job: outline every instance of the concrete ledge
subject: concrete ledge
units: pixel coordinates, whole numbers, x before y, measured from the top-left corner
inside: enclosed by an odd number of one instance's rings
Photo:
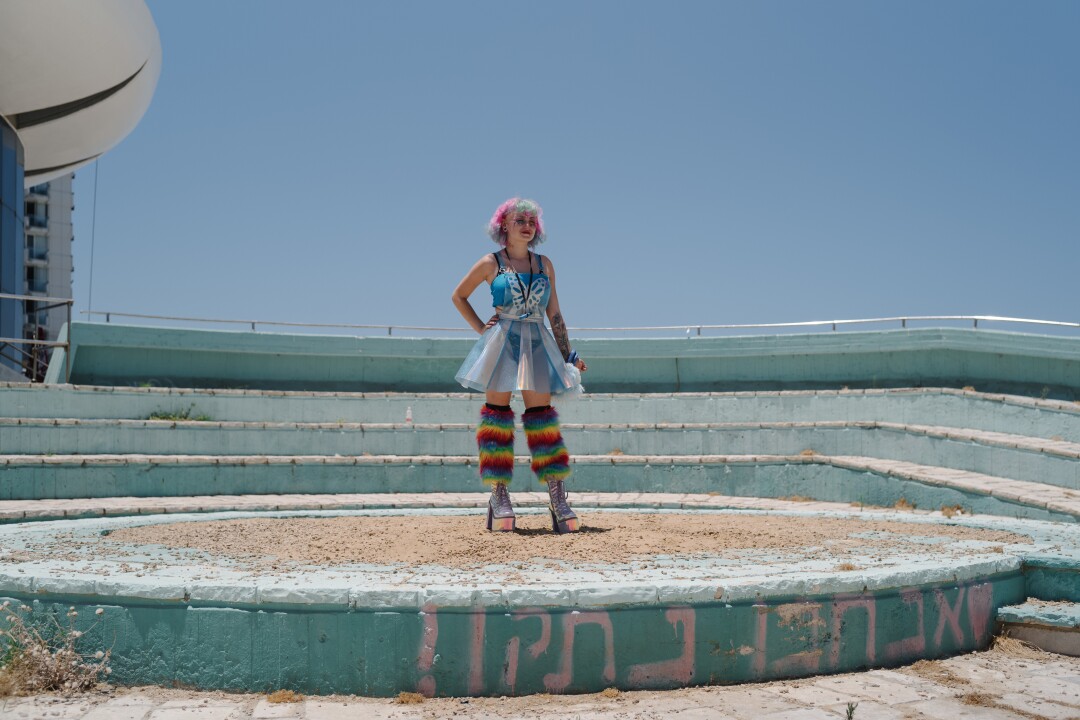
[[[888,460],[918,459],[921,463],[1080,490],[1080,443],[973,429],[873,421],[783,422],[702,422],[562,423],[563,433],[576,456],[607,455],[615,449],[630,455],[648,455],[660,452],[675,455],[796,455],[809,448],[822,455],[856,455]],[[50,419],[0,418],[3,447],[19,448],[21,454],[138,454],[251,455],[303,453],[309,455],[464,455],[475,450],[475,424],[460,423],[381,423],[241,422],[54,418]],[[518,452],[527,452],[523,436],[518,438]]]
[[[868,553],[863,570],[838,572],[826,562],[788,553],[697,560],[648,569],[590,563],[553,585],[551,570],[543,564],[517,569],[512,580],[496,567],[467,571],[428,567],[414,574],[376,566],[340,566],[270,574],[239,563],[143,546],[110,556],[80,556],[76,541],[123,525],[243,517],[235,512],[216,515],[74,520],[1,527],[0,544],[8,552],[43,558],[2,564],[0,595],[30,604],[41,617],[76,605],[89,641],[113,647],[114,680],[125,683],[178,683],[207,688],[263,690],[286,687],[309,693],[349,692],[388,697],[406,689],[430,695],[484,695],[591,692],[606,688],[662,688],[794,677],[894,665],[986,647],[998,608],[1023,601],[1028,590],[1021,569],[1029,554],[1053,554],[1060,563],[1077,565],[1075,554],[1054,549],[1080,546],[1077,526],[990,518],[967,518],[949,521],[1015,532],[1031,539],[1026,545],[958,548],[952,539],[926,543],[926,552]],[[908,516],[912,535],[932,537],[939,518]],[[860,517],[849,513],[825,513],[829,517]]]
[[[1000,632],[1050,652],[1073,656],[1080,656],[1080,604],[1061,602],[1048,602],[1037,600],[1030,600],[1023,604],[1003,607],[998,610],[997,617]]]
[[[590,361],[590,389],[605,392],[644,390],[684,391],[839,387],[972,386],[987,390],[1076,399],[1080,396],[1080,339],[957,328],[922,329],[719,338],[578,340],[578,347]],[[297,335],[72,323],[71,378],[73,382],[122,385],[150,382],[188,387],[253,387],[287,389],[452,391],[454,374],[474,340]]]
[[[120,517],[138,515],[240,511],[370,510],[440,508],[449,509],[485,508],[489,493],[416,493],[410,494],[337,494],[247,495],[227,495],[148,498],[122,497],[83,499],[0,501],[0,523],[102,517]],[[852,512],[851,503],[818,502],[806,499],[793,500],[701,494],[655,493],[606,493],[574,492],[571,497],[576,508],[666,509],[723,509]],[[932,515],[944,517],[940,512],[860,506],[856,514],[885,519],[898,515]],[[513,495],[515,505],[523,508],[547,506],[547,493],[515,491]]]
[[[1080,491],[968,472],[899,461],[851,456],[793,455],[789,456],[633,455],[573,456],[573,489],[595,492],[666,492],[781,497],[796,495],[823,501],[850,502],[889,507],[902,501],[925,508],[957,506],[969,512],[1074,522],[1080,515]],[[155,456],[141,455],[27,456],[0,456],[0,500],[27,500],[90,497],[179,497],[195,495],[390,492],[467,492],[477,487],[477,470],[474,456]],[[528,465],[527,457],[518,457],[518,466]],[[527,487],[524,477],[517,487]]]
[[[624,422],[754,422],[885,421],[967,428],[1080,442],[1080,403],[943,388],[901,388],[886,390],[763,391],[720,393],[644,393],[622,394],[589,393],[577,401],[559,406],[565,422],[583,423]],[[145,387],[57,386],[0,383],[5,418],[112,418],[143,419],[156,412],[188,412],[194,415],[205,414],[217,421],[262,421],[285,418],[298,422],[403,422],[410,408],[415,422],[475,423],[481,398],[477,393],[365,393]]]

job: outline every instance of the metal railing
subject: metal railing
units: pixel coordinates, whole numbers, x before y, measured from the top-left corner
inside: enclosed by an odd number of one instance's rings
[[[742,324],[694,324],[610,327],[572,327],[567,329],[576,332],[605,332],[620,333],[649,331],[686,332],[687,336],[695,335],[701,337],[704,330],[732,330],[830,327],[832,332],[847,326],[873,324],[899,324],[901,328],[907,328],[909,323],[943,321],[971,323],[976,330],[981,322],[1024,324],[1080,329],[1080,322],[1068,322],[986,315],[932,315],[928,316],[895,316],[891,317],[774,323]],[[260,320],[220,319],[130,313],[110,311],[82,311],[83,315],[104,317],[107,324],[113,317],[161,320],[213,324],[227,324],[248,326],[253,331],[258,331],[258,326],[279,327],[357,329],[385,330],[387,335],[392,336],[396,331],[474,332],[470,327],[448,327],[374,324],[312,323]]]
[[[6,356],[26,366],[30,365],[32,377],[37,377],[40,369],[46,366],[45,360],[37,355],[36,349],[40,347],[53,348],[60,347],[64,349],[64,383],[70,380],[70,334],[73,299],[0,293],[0,300],[30,301],[36,303],[35,312],[39,312],[62,306],[66,307],[66,321],[68,332],[66,340],[44,340],[33,338],[12,338],[0,337],[0,354],[9,349],[16,353],[15,357]],[[32,350],[26,351],[23,346],[29,346]],[[49,303],[42,307],[41,303]]]

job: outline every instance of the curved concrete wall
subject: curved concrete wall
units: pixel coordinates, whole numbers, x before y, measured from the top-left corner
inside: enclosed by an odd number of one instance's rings
[[[584,382],[589,392],[671,392],[825,388],[964,387],[1042,397],[1080,399],[1080,339],[965,329],[902,330],[720,338],[581,340],[575,344],[591,365]],[[76,322],[72,328],[71,383],[106,385],[376,391],[460,391],[452,379],[473,340],[321,336],[153,328]],[[56,352],[47,382],[63,382],[64,357]]]

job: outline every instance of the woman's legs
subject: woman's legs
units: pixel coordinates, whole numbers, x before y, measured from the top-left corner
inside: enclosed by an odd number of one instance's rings
[[[516,525],[516,517],[508,495],[507,487],[512,478],[514,459],[514,415],[509,405],[510,393],[487,392],[487,404],[481,410],[481,418],[477,431],[477,439],[479,454],[480,475],[483,482],[492,486],[492,493],[488,505],[487,529],[497,531],[513,531]]]
[[[579,521],[567,502],[564,481],[570,475],[569,455],[562,437],[558,415],[550,403],[551,394],[522,391],[526,409],[522,417],[527,441],[532,457],[532,469],[540,481],[547,485],[553,530],[560,533],[573,532],[579,530]]]

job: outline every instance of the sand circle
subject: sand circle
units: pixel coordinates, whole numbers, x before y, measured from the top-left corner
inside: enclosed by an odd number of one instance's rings
[[[498,564],[552,561],[581,565],[646,561],[659,557],[745,557],[749,554],[785,552],[842,561],[847,557],[876,553],[895,554],[925,548],[928,542],[951,548],[963,547],[972,554],[996,550],[1005,545],[1027,542],[1031,539],[1011,532],[944,523],[920,523],[862,518],[729,512],[632,512],[588,510],[581,513],[585,528],[579,533],[563,535],[552,533],[548,514],[520,514],[516,533],[487,533],[482,515],[405,514],[401,515],[349,515],[330,517],[261,517],[225,520],[190,521],[119,528],[102,538],[101,542],[185,548],[249,562],[256,560],[324,566],[366,564],[467,568]]]

